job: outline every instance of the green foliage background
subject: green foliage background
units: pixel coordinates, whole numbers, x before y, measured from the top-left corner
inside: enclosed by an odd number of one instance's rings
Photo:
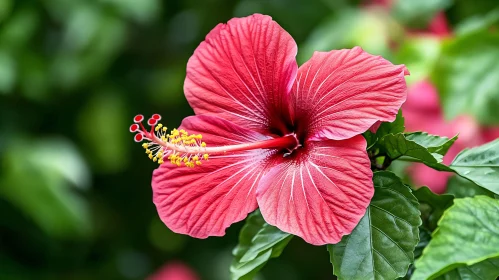
[[[191,266],[202,279],[229,280],[229,268],[232,260],[231,251],[235,246],[242,223],[232,226],[224,238],[194,239],[172,233],[160,222],[151,199],[151,172],[157,166],[148,160],[139,146],[134,144],[128,129],[134,114],[162,113],[166,125],[173,127],[192,112],[183,95],[183,83],[186,63],[195,48],[215,25],[236,16],[244,16],[257,12],[270,15],[294,37],[299,46],[299,63],[305,61],[314,50],[327,50],[358,45],[375,54],[381,54],[398,63],[414,63],[418,74],[430,74],[427,65],[432,63],[431,52],[420,54],[410,49],[428,47],[424,43],[408,45],[398,54],[391,53],[388,41],[400,40],[404,24],[421,28],[435,9],[447,8],[446,12],[453,26],[467,19],[497,22],[497,18],[484,14],[499,5],[493,0],[468,0],[440,1],[435,7],[423,0],[424,8],[405,4],[397,7],[392,18],[387,14],[367,13],[358,1],[336,0],[162,0],[0,0],[0,279],[143,279],[165,264],[174,261],[181,261]],[[300,238],[293,238],[280,258],[271,260],[258,277],[262,279],[329,279],[333,278],[328,253],[324,248],[306,245]],[[448,45],[450,59],[458,54],[470,40],[469,48],[484,57],[479,40],[469,37]],[[438,73],[445,75],[466,75],[463,65],[444,60]],[[499,118],[490,114],[478,116],[486,123],[497,123]],[[445,73],[446,66],[455,68],[454,73]],[[498,40],[493,36],[485,42],[492,44]],[[457,85],[442,82],[444,87],[453,88]],[[483,96],[494,96],[489,87]],[[460,91],[456,102],[465,99]],[[463,32],[475,28],[470,24]],[[492,54],[497,58],[497,47]],[[497,74],[497,65],[491,72]],[[463,60],[472,65],[474,61]]]

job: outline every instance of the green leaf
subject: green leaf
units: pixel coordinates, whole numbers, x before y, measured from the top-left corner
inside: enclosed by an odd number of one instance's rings
[[[472,17],[467,19],[463,22],[458,25],[455,30],[455,33],[459,36],[476,32],[485,30],[498,23],[499,23],[499,8],[497,8],[484,15],[476,15]],[[412,75],[412,70],[411,73]]]
[[[469,114],[473,116],[482,124],[499,124],[499,118],[499,74],[499,47],[499,34],[485,31],[459,37],[444,46],[439,60],[432,75],[432,79],[437,87],[440,94],[443,107],[446,118],[451,119],[461,114]]]
[[[432,279],[462,265],[473,265],[490,258],[499,257],[499,201],[486,196],[477,196],[473,198],[454,199],[454,205],[447,210],[439,221],[437,230],[433,233],[433,237],[429,244],[423,252],[421,258],[416,261],[416,268],[412,280],[425,279]]]
[[[335,274],[341,279],[394,279],[405,276],[409,266],[414,260],[413,251],[419,240],[418,226],[421,225],[420,213],[418,209],[418,202],[411,192],[410,188],[403,184],[400,178],[390,172],[383,171],[374,173],[373,179],[375,188],[375,194],[364,216],[350,235],[344,236],[338,244],[328,245],[328,249]]]
[[[436,14],[437,12],[447,8],[454,2],[451,0],[421,0],[417,1],[411,0],[397,0],[392,10],[393,16],[400,21],[404,23],[413,27],[425,27]]]
[[[421,256],[424,249],[429,243],[431,239],[431,232],[424,228],[420,227],[419,232],[419,241],[414,251],[414,256],[415,258],[419,258]]]
[[[472,197],[479,195],[485,195],[490,197],[494,197],[494,193],[486,189],[479,186],[471,181],[456,175],[451,177],[448,181],[446,193],[453,195],[457,198]]]
[[[368,130],[363,134],[367,142],[368,149],[374,145],[375,145],[378,140],[384,136],[391,133],[393,134],[400,133],[404,132],[405,128],[404,124],[405,120],[400,109],[395,120],[392,122],[382,122],[375,134]]]
[[[239,243],[233,251],[234,259],[230,267],[231,279],[242,279],[247,280],[252,279],[259,270],[266,264],[269,259],[278,257],[292,238],[293,235],[280,231],[279,229],[266,223],[258,210],[248,216],[246,223],[242,229],[239,236]]]
[[[424,223],[427,229],[432,230],[436,227],[438,221],[446,209],[450,207],[453,204],[454,196],[448,194],[438,195],[434,193],[427,187],[422,187],[413,192],[414,195],[418,200],[421,206],[421,210],[423,218]]]
[[[388,156],[392,159],[397,159],[403,157],[411,161],[419,162],[423,163],[428,166],[440,171],[446,171],[453,172],[450,168],[441,163],[442,159],[442,155],[438,153],[432,153],[425,147],[419,144],[412,140],[406,138],[406,135],[400,133],[398,134],[389,134],[383,137],[380,141],[380,145],[386,152]],[[436,149],[436,147],[428,147],[431,149]]]
[[[126,168],[130,160],[129,151],[130,141],[127,141],[127,132],[120,128],[127,126],[127,121],[125,117],[127,114],[127,106],[120,94],[115,88],[106,87],[98,91],[96,95],[90,98],[87,104],[83,105],[82,104],[77,126],[80,137],[84,145],[88,150],[88,157],[91,163],[101,172],[117,172]],[[112,141],[102,141],[102,139],[112,139]]]
[[[463,177],[472,181],[478,185],[491,191],[499,195],[499,139],[496,140],[475,148],[466,149],[459,153],[453,161],[450,166],[456,173]]]
[[[329,51],[333,49],[351,48],[355,46],[362,46],[363,49],[372,54],[381,55],[385,57],[390,54],[389,41],[390,36],[404,32],[397,25],[390,22],[391,18],[386,14],[381,11],[373,12],[366,9],[341,9],[341,11],[327,18],[313,30],[303,44],[297,58],[298,62],[304,62],[308,60],[315,51]]]
[[[84,189],[88,188],[90,181],[90,173],[81,155],[70,141],[55,138],[35,141],[30,141],[18,139],[7,147],[5,157],[5,174],[0,179],[0,195],[22,211],[25,215],[29,217],[43,230],[50,235],[58,238],[75,239],[87,237],[91,231],[92,226],[89,208],[84,198],[75,191],[73,187]]]
[[[411,140],[424,147],[431,153],[437,153],[441,155],[445,155],[449,149],[454,143],[458,137],[457,135],[450,139],[446,137],[437,136],[435,135],[431,135],[425,132],[415,132],[411,133],[404,134],[406,139]]]
[[[16,82],[16,61],[9,52],[0,48],[0,95],[10,93],[14,86]]]
[[[407,85],[410,85],[428,78],[433,70],[439,57],[442,43],[441,39],[435,36],[412,36],[405,39],[395,55],[394,62],[400,64],[405,64],[410,71],[410,76],[406,76]]]
[[[437,278],[439,280],[452,280],[456,279],[477,280],[481,280],[488,279],[492,280],[496,279],[499,275],[499,258],[495,258],[493,259],[488,259],[476,264],[469,266],[462,266],[455,269]]]

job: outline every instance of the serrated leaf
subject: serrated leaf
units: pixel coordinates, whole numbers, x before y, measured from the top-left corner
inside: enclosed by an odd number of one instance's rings
[[[249,215],[244,226],[241,230],[239,237],[239,243],[233,251],[234,259],[230,267],[231,279],[237,279],[248,280],[252,279],[261,268],[266,264],[269,259],[278,257],[292,238],[293,235],[280,231],[279,229],[266,223],[258,210]]]
[[[421,223],[417,200],[412,194],[410,188],[403,184],[400,178],[390,172],[383,171],[374,173],[373,179],[375,188],[375,194],[364,216],[350,235],[344,237],[338,244],[328,245],[328,249],[335,274],[341,279],[394,279],[405,276],[409,266],[414,260],[413,251],[419,240],[418,227]]]
[[[499,275],[499,258],[495,258],[493,259],[488,259],[476,264],[469,266],[462,266],[455,269],[437,278],[439,280],[452,280],[456,279],[475,280],[492,280],[496,279]]]
[[[449,149],[454,143],[458,137],[457,135],[449,139],[450,138],[440,136],[432,135],[425,132],[414,132],[412,133],[406,133],[405,136],[406,139],[413,141],[424,147],[431,153],[436,153],[441,155],[445,155]]]
[[[433,230],[436,226],[438,221],[446,209],[450,207],[453,204],[454,196],[448,194],[438,195],[434,193],[427,187],[422,187],[413,192],[414,195],[418,200],[420,204],[424,223],[427,229]]]
[[[464,265],[470,266],[490,258],[499,257],[499,201],[486,196],[477,196],[473,198],[454,199],[454,204],[443,215],[438,224],[438,228],[434,233],[432,239],[429,244],[423,252],[422,257],[415,262],[416,269],[413,275],[413,280],[433,279],[457,267]]]
[[[392,159],[397,159],[401,157],[405,157],[412,161],[424,163],[426,165],[440,171],[447,171],[452,172],[453,170],[441,163],[442,159],[442,155],[437,153],[432,153],[425,147],[411,140],[406,138],[406,135],[400,133],[398,134],[390,134],[386,135],[380,140],[379,144],[381,148],[385,150],[388,156]]]
[[[499,47],[499,34],[486,31],[481,32],[477,32],[458,37],[445,45],[442,49],[440,58],[431,76],[432,80],[437,87],[441,98],[445,115],[448,120],[462,114],[468,114],[474,116],[481,124],[499,124],[499,118],[499,74]]]
[[[467,149],[458,154],[452,162],[450,166],[456,173],[463,177],[472,181],[478,185],[491,191],[499,195],[499,139],[496,140],[475,148]]]

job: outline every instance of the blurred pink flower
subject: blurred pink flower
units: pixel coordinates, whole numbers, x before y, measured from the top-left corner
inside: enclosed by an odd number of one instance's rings
[[[446,121],[440,108],[437,90],[429,81],[421,81],[411,86],[406,103],[402,107],[407,132],[408,131],[424,131],[432,134],[451,137],[459,133],[459,137],[455,144],[451,147],[444,159],[444,164],[449,164],[460,151],[466,148],[480,145],[493,140],[499,137],[499,128],[493,128],[481,127],[472,117],[463,115],[451,121]],[[422,164],[415,164],[408,169],[416,185],[426,185],[435,192],[440,193],[444,192],[446,187],[447,181],[452,174],[445,172],[439,172],[428,167]]]
[[[152,275],[147,278],[147,280],[199,280],[199,279],[195,272],[191,268],[184,264],[180,262],[171,262],[166,264],[157,271]]]

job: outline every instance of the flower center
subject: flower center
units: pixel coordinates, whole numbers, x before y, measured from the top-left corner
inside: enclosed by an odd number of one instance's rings
[[[135,133],[134,140],[138,142],[146,141],[142,145],[150,159],[160,164],[164,163],[166,157],[172,164],[179,166],[183,164],[188,167],[192,167],[202,164],[202,160],[207,161],[211,155],[218,155],[225,154],[229,152],[237,152],[258,149],[280,149],[288,151],[283,156],[288,156],[295,150],[301,146],[295,134],[289,134],[281,137],[249,143],[222,146],[208,147],[206,143],[202,141],[202,135],[198,134],[190,134],[186,131],[182,129],[178,130],[174,128],[168,135],[166,127],[159,123],[161,117],[159,114],[155,114],[146,122],[151,129],[147,130],[142,123],[145,118],[141,115],[134,116],[134,123],[130,127],[130,132]]]

